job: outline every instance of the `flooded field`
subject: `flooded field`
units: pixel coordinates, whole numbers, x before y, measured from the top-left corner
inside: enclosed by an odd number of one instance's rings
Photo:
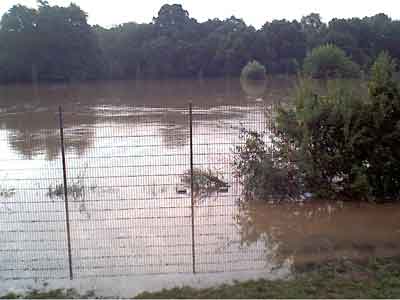
[[[14,282],[38,282],[69,279],[69,267],[58,110],[59,104],[63,108],[71,238],[71,256],[73,277],[81,282],[95,278],[116,278],[152,275],[169,276],[169,281],[185,282],[194,269],[197,274],[226,273],[235,274],[234,278],[224,274],[223,279],[243,279],[254,276],[277,278],[288,274],[290,264],[315,262],[340,257],[366,257],[374,255],[396,255],[400,253],[400,207],[392,205],[310,203],[283,205],[260,203],[241,204],[241,188],[234,175],[233,163],[235,147],[241,143],[240,134],[242,128],[266,130],[269,120],[264,111],[270,104],[288,100],[293,92],[294,81],[290,78],[270,79],[265,87],[242,84],[237,80],[110,82],[80,84],[31,86],[26,85],[0,87],[0,244],[0,278],[4,283],[0,290],[13,286]],[[187,176],[190,166],[189,102],[193,102],[193,155],[196,174],[210,174],[222,184],[211,190],[194,189],[194,219]]]

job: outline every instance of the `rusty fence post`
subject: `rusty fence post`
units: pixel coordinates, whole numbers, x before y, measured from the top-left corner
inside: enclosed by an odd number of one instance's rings
[[[59,106],[59,120],[60,138],[61,150],[63,170],[63,182],[65,206],[66,222],[67,243],[68,249],[69,274],[70,280],[74,279],[73,278],[72,261],[71,248],[70,225],[69,215],[68,194],[67,177],[66,164],[65,153],[64,134],[64,130],[63,117],[62,108],[63,107]]]
[[[194,169],[193,148],[193,113],[192,102],[190,102],[189,105],[189,113],[190,141],[190,174],[191,174],[190,178],[191,190],[191,217],[192,239],[192,268],[193,274],[196,274],[196,266],[195,245],[195,232],[194,211]]]

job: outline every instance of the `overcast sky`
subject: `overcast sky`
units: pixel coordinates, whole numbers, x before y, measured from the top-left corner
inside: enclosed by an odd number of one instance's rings
[[[200,21],[204,21],[211,18],[225,19],[233,15],[243,19],[247,23],[259,28],[267,21],[285,18],[290,20],[297,19],[312,12],[320,13],[325,22],[335,17],[345,18],[370,16],[382,12],[387,14],[394,19],[400,19],[400,0],[239,0],[177,0],[173,1],[163,0],[75,0],[74,2],[83,8],[89,15],[89,23],[102,25],[106,27],[130,21],[141,23],[151,21],[162,5],[167,3],[171,4],[176,3],[182,4],[185,9],[189,11],[190,15]],[[18,3],[32,7],[36,6],[36,0],[0,0],[0,15],[4,13],[13,5]],[[49,0],[49,4],[68,5],[72,0]]]

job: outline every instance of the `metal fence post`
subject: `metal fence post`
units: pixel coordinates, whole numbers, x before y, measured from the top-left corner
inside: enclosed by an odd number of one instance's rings
[[[191,219],[192,225],[191,223],[192,233],[192,269],[194,275],[196,272],[196,268],[195,266],[196,262],[195,257],[195,239],[194,208],[194,179],[193,148],[193,123],[192,106],[192,102],[190,102],[189,105],[189,110],[190,142],[190,169],[191,175],[190,179],[191,185]]]
[[[62,108],[63,107],[59,106],[59,127],[60,131],[61,151],[62,156],[63,174],[63,180],[64,194],[65,206],[66,220],[67,240],[68,250],[69,272],[70,280],[74,279],[73,278],[72,262],[71,249],[70,226],[69,214],[68,195],[67,177],[66,168],[65,150],[64,139],[64,134],[63,117]]]

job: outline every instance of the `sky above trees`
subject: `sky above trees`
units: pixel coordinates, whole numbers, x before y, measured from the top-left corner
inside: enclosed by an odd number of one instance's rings
[[[97,24],[107,27],[127,22],[149,23],[163,4],[172,3],[182,4],[185,9],[189,11],[190,16],[201,22],[211,18],[226,19],[233,15],[244,20],[248,24],[259,28],[267,21],[285,18],[289,20],[295,19],[300,20],[302,16],[307,15],[312,12],[320,13],[323,21],[327,22],[334,18],[345,18],[371,16],[382,12],[394,19],[400,19],[400,4],[398,0],[365,1],[361,0],[338,0],[332,1],[310,0],[295,1],[291,0],[270,1],[264,0],[249,0],[245,1],[229,0],[174,0],[170,1],[160,0],[133,1],[123,0],[103,1],[83,0],[73,1],[89,14],[89,24]],[[0,0],[0,15],[4,14],[11,6],[17,3],[31,7],[35,7],[37,0]],[[68,5],[72,0],[49,0],[50,5]]]

